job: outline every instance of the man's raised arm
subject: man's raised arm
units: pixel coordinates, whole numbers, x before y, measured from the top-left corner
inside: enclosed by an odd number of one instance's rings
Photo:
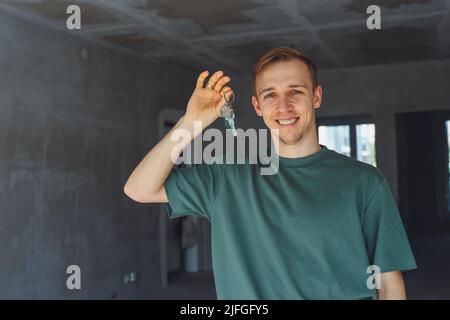
[[[232,79],[224,75],[222,71],[218,71],[212,75],[204,88],[204,83],[209,73],[205,71],[198,76],[196,87],[188,103],[185,114],[180,118],[176,124],[164,137],[156,146],[155,145],[134,170],[128,179],[124,187],[125,194],[135,201],[143,203],[169,202],[164,187],[164,185],[173,168],[172,153],[179,155],[181,152],[200,132],[194,132],[194,122],[201,121],[201,128],[205,128],[218,118],[220,108],[225,102],[224,95],[232,92],[231,88],[224,85]],[[171,140],[172,133],[178,129],[187,130],[190,134],[191,139],[180,142]]]

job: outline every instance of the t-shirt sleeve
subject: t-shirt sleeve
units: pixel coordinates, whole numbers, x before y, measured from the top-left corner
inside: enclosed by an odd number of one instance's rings
[[[400,271],[406,271],[418,268],[411,249],[407,235],[405,230],[392,193],[387,180],[383,177],[368,205],[364,213],[363,223],[363,232],[368,252],[370,264],[378,266],[381,272]]]
[[[167,179],[164,187],[167,195],[168,201],[166,208],[170,218],[175,218],[187,215],[196,215],[211,220],[211,208],[218,190],[221,178],[222,166],[218,164],[198,164],[191,167],[186,167],[179,169],[173,170]]]

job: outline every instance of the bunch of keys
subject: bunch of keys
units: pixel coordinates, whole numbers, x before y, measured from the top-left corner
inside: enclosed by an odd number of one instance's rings
[[[223,117],[224,118],[225,126],[226,129],[231,129],[233,134],[233,136],[237,136],[237,132],[235,126],[234,120],[235,114],[234,116],[234,111],[231,104],[234,100],[234,93],[230,93],[232,94],[228,98],[226,94],[225,94],[224,98],[225,100],[225,104],[220,108],[219,113],[219,117]]]

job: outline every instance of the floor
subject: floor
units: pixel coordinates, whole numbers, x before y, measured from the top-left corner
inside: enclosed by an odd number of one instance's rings
[[[212,272],[182,272],[171,276],[170,278],[168,287],[161,289],[161,293],[158,297],[158,299],[183,300],[215,300],[216,297],[213,274]]]

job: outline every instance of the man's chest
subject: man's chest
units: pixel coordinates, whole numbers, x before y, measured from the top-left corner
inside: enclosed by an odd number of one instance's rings
[[[297,176],[285,179],[258,179],[248,180],[243,187],[234,186],[226,180],[216,200],[215,207],[225,215],[229,215],[231,219],[240,220],[244,223],[249,223],[253,221],[260,221],[272,224],[292,225],[296,227],[318,226],[331,227],[343,224],[359,224],[361,209],[358,192],[348,183],[337,184],[333,181],[326,179],[312,183],[305,179],[301,180]]]

